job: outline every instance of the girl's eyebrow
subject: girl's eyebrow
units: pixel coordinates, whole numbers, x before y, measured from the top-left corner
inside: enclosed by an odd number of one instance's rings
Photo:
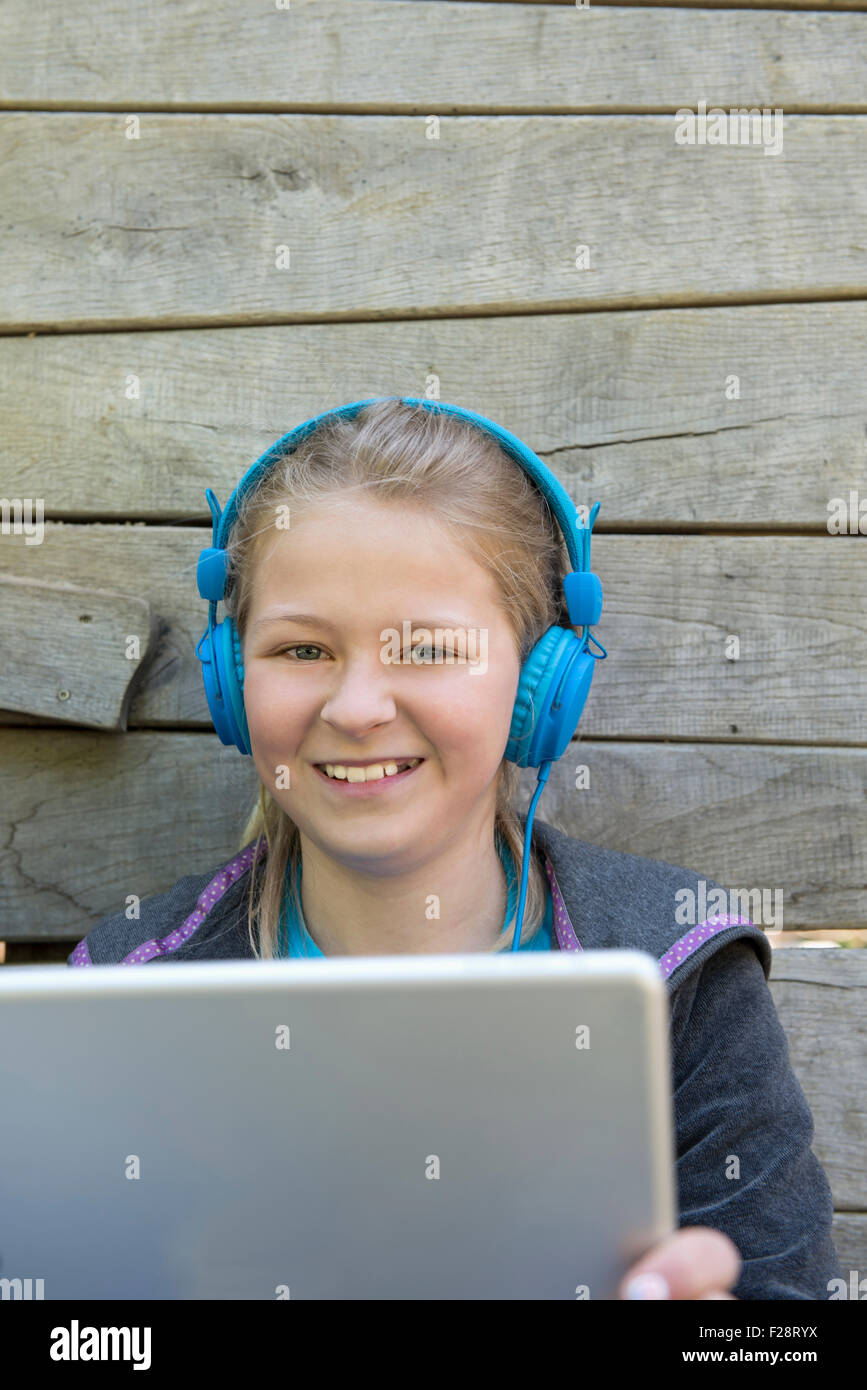
[[[278,622],[290,622],[300,625],[334,629],[335,625],[327,620],[314,615],[284,611],[280,610],[259,618],[252,626],[252,630],[269,623]],[[422,627],[427,628],[443,627],[448,628],[467,628],[473,626],[462,619],[454,617],[441,617],[430,619],[406,619],[412,628]]]
[[[301,625],[330,627],[334,626],[325,620],[319,619],[314,615],[304,614],[297,614],[282,610],[278,610],[273,613],[264,615],[252,625],[253,630],[268,623],[279,622],[293,622]]]

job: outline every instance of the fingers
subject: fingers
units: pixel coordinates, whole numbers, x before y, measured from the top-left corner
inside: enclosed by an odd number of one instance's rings
[[[698,1226],[682,1228],[667,1237],[632,1266],[618,1288],[619,1298],[627,1298],[626,1287],[637,1275],[653,1273],[666,1280],[672,1300],[692,1300],[710,1297],[733,1298],[731,1294],[725,1292],[737,1282],[742,1266],[740,1253],[730,1237],[712,1228]],[[666,1295],[652,1290],[644,1296],[658,1297]]]

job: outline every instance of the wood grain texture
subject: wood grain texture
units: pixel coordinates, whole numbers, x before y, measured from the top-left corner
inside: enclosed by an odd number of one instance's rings
[[[820,12],[849,11],[859,12],[864,10],[864,5],[857,0],[814,0],[766,0],[721,0],[702,0],[701,10],[737,9],[756,10],[770,9],[779,12],[805,10]],[[573,6],[578,0],[477,0],[481,4],[499,5],[504,4]],[[669,8],[669,0],[641,0],[642,5],[652,8],[661,7]],[[695,8],[695,0],[670,0],[670,7]],[[609,0],[591,0],[594,5],[607,5]],[[443,0],[444,3],[454,3],[456,0]]]
[[[867,1211],[835,1213],[832,1225],[832,1236],[839,1258],[843,1276],[849,1285],[852,1271],[858,1271],[858,1280],[864,1279],[867,1268]],[[862,1301],[865,1295],[861,1291],[859,1297]]]
[[[717,882],[728,891],[766,890],[772,914],[782,893],[782,927],[862,925],[867,917],[865,898],[865,752],[744,746],[578,743],[552,769],[538,813],[546,822],[580,839],[681,866]],[[259,782],[251,760],[220,744],[215,733],[132,732],[117,740],[80,730],[0,728],[0,881],[3,885],[2,935],[8,939],[79,938],[93,923],[122,905],[131,891],[143,897],[232,856]],[[524,771],[518,805],[528,806],[536,775]],[[575,766],[590,768],[590,788],[575,791]]]
[[[0,575],[0,607],[3,617],[3,660],[0,664],[0,707],[108,731],[126,730],[128,709],[136,678],[140,677],[156,631],[156,621],[146,600],[127,594]]]
[[[142,898],[165,890],[183,876],[201,873],[231,857],[259,786],[252,762],[220,744],[217,737],[128,733],[117,739],[85,731],[0,730],[0,769],[3,847],[0,851],[0,881],[3,885],[2,934],[6,939],[60,937],[77,940],[106,915],[125,910],[129,894]]]
[[[479,116],[448,119],[438,140],[426,139],[423,117],[143,114],[140,139],[126,139],[122,115],[24,112],[0,114],[0,189],[5,225],[0,247],[0,328],[11,331],[204,326],[305,320],[641,307],[809,297],[863,297],[867,291],[867,248],[857,233],[867,214],[864,117],[792,116],[785,122],[783,150],[770,158],[761,146],[678,146],[672,116]]]
[[[820,12],[850,11],[861,12],[866,7],[857,0],[814,0],[769,0],[726,0],[702,0],[701,10],[742,9],[754,11],[768,9],[778,12],[805,10]],[[498,5],[505,4],[574,6],[578,0],[478,0],[480,4]],[[641,0],[642,5],[652,8],[661,7],[669,8],[669,0]],[[695,8],[695,0],[670,0],[670,7]],[[591,0],[594,5],[607,5],[609,0]],[[443,0],[444,3],[454,3],[456,0]]]
[[[864,30],[858,14],[769,13],[759,1],[747,19],[735,9],[626,7],[599,5],[436,3],[431,0],[292,0],[289,8],[214,0],[206,7],[163,1],[142,6],[119,0],[101,0],[97,18],[90,0],[64,0],[63,8],[34,6],[25,0],[6,0],[0,11],[0,99],[5,104],[74,107],[175,108],[413,110],[446,114],[452,109],[613,110],[687,106],[704,94],[712,104],[864,106]],[[837,8],[820,0],[801,0],[810,11]]]
[[[865,1056],[867,1052],[867,952],[861,949],[817,951],[791,949],[774,951],[770,987],[777,1011],[787,1035],[791,1063],[810,1105],[815,1124],[815,1138],[812,1147],[827,1173],[836,1209],[864,1210],[867,1206],[867,1176],[863,1158],[867,1148],[867,1104],[865,1100]]]
[[[46,515],[56,519],[135,519],[207,522],[206,485],[224,500],[248,465],[293,426],[337,405],[381,395],[423,396],[433,378],[443,399],[493,418],[527,442],[557,474],[575,500],[601,499],[598,527],[811,529],[826,533],[831,499],[862,488],[867,469],[867,301],[646,311],[105,334],[64,334],[0,339],[0,466],[8,495],[44,498]]]
[[[551,769],[538,814],[565,833],[593,843],[690,868],[724,887],[730,895],[749,892],[747,916],[758,923],[757,904],[761,903],[763,927],[770,930],[849,925],[857,928],[867,921],[867,754],[864,750],[794,748],[747,744],[598,742],[580,737]],[[537,782],[534,769],[521,772],[521,806],[528,806]]]

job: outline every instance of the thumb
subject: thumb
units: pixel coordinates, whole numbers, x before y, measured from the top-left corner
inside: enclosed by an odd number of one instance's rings
[[[674,1300],[700,1299],[709,1294],[729,1289],[737,1282],[742,1266],[742,1258],[733,1241],[723,1233],[713,1228],[697,1226],[682,1228],[665,1238],[631,1267],[618,1287],[618,1297],[670,1298]],[[648,1280],[645,1292],[629,1295],[626,1288],[633,1280],[642,1275],[656,1275],[656,1280]],[[661,1282],[668,1286],[667,1295]]]

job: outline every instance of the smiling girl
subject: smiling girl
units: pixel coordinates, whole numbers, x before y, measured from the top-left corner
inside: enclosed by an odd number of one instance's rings
[[[232,505],[230,535],[199,567],[202,596],[222,598],[232,622],[202,637],[209,704],[222,740],[250,753],[260,780],[259,798],[234,859],[143,901],[135,923],[119,912],[96,925],[68,958],[71,965],[211,959],[497,951],[511,948],[519,925],[519,950],[642,949],[655,955],[669,988],[680,1229],[637,1262],[621,1286],[623,1297],[823,1299],[840,1271],[831,1237],[832,1200],[825,1174],[810,1147],[814,1126],[767,985],[772,955],[765,934],[743,917],[714,916],[685,930],[675,914],[685,890],[698,896],[699,877],[690,870],[580,841],[515,808],[520,772],[510,757],[521,673],[544,633],[571,625],[564,583],[573,566],[547,494],[490,431],[455,408],[393,397],[319,416],[279,442]],[[219,695],[214,687],[217,644],[237,675]],[[726,1166],[733,1152],[741,1162],[738,1181]],[[526,897],[516,888],[526,862]],[[484,664],[460,655],[483,650]]]

